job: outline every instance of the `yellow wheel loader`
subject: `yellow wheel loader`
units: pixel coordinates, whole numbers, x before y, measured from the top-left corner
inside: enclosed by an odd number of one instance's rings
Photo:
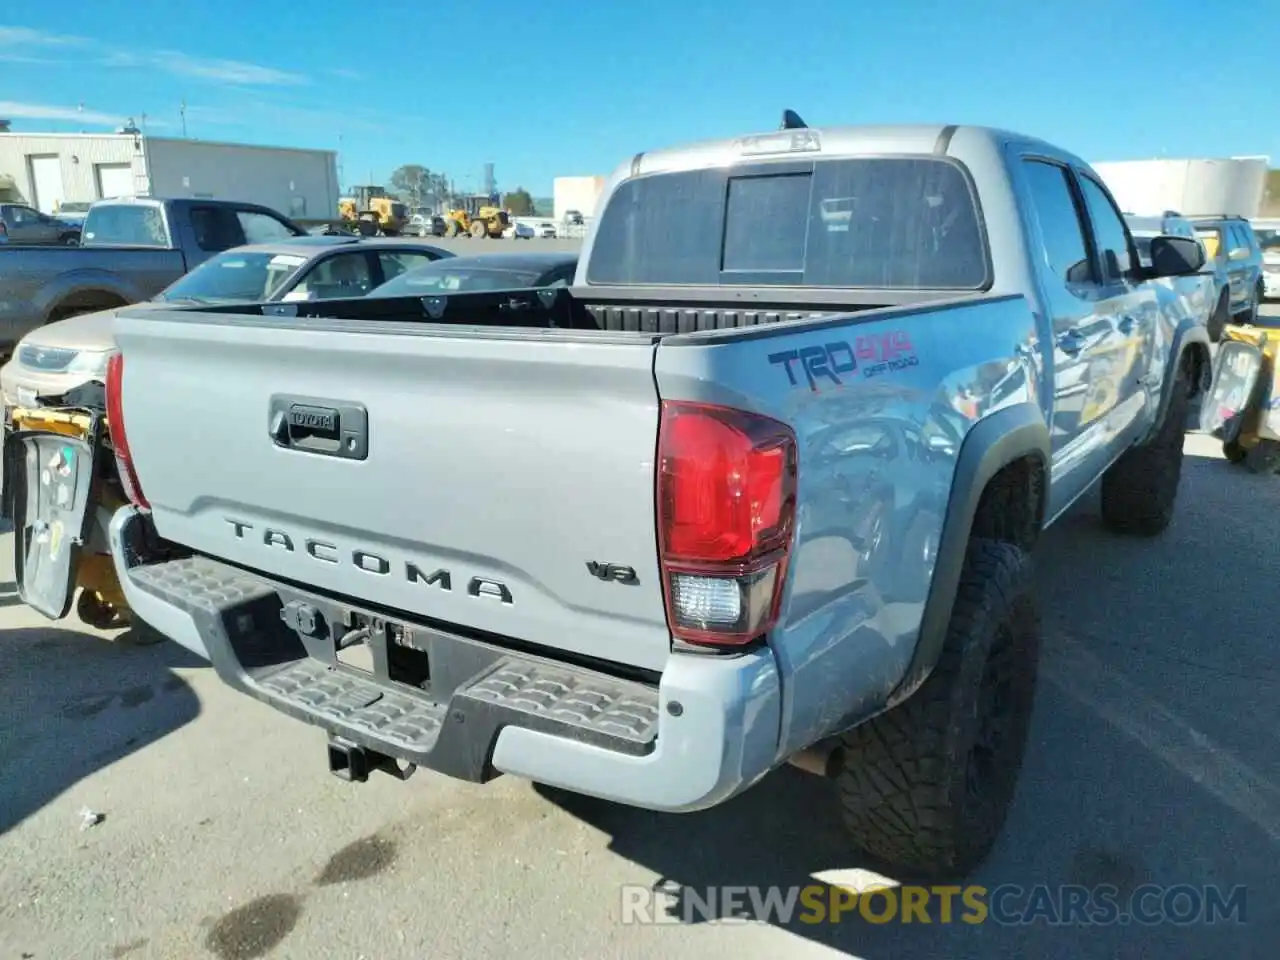
[[[446,214],[446,236],[453,237],[467,235],[477,239],[491,238],[501,239],[505,230],[510,226],[510,218],[506,211],[492,203],[492,198],[482,195],[459,198],[456,207]]]
[[[339,213],[343,220],[354,230],[364,236],[384,235],[397,236],[402,232],[409,219],[407,205],[386,195],[381,187],[355,187],[352,196],[341,198],[339,202]]]

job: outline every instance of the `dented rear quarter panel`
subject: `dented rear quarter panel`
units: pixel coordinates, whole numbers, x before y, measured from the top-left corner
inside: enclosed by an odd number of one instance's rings
[[[1039,375],[1024,346],[1034,339],[1036,318],[1026,298],[988,295],[917,308],[900,308],[767,328],[667,337],[656,350],[655,373],[660,397],[738,406],[791,424],[798,444],[798,501],[795,539],[779,625],[770,638],[782,680],[783,702],[778,759],[881,708],[903,677],[915,649],[962,441],[974,422],[1009,404],[1038,403]]]

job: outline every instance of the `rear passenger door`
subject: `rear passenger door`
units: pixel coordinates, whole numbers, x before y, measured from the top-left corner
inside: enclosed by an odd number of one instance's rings
[[[1085,464],[1092,446],[1097,443],[1096,432],[1086,430],[1081,416],[1089,388],[1088,351],[1097,321],[1097,296],[1084,209],[1069,168],[1056,160],[1034,156],[1022,156],[1015,165],[1023,189],[1030,253],[1052,345],[1052,366],[1044,372],[1052,384],[1049,418],[1053,478],[1048,516],[1055,516],[1088,487]]]
[[[246,244],[268,243],[290,239],[298,234],[280,219],[265,213],[252,210],[236,210],[235,216]]]
[[[189,244],[183,244],[188,271],[213,255],[243,244],[244,234],[239,222],[230,208],[218,206],[191,206],[187,212],[191,234],[195,247],[194,251]]]

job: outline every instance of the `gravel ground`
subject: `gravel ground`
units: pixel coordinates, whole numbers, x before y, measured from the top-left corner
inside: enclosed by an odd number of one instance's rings
[[[838,925],[722,922],[623,925],[621,884],[788,885],[830,881],[861,865],[843,845],[829,785],[787,768],[721,809],[695,815],[662,816],[563,795],[507,778],[481,788],[421,772],[404,785],[382,776],[358,787],[327,774],[322,734],[228,691],[207,668],[170,643],[142,648],[69,620],[54,626],[20,604],[13,591],[11,534],[0,542],[0,959],[249,958],[691,957],[703,960],[854,955],[867,958],[1272,958],[1280,927],[1271,883],[1280,854],[1280,676],[1276,653],[1275,533],[1264,520],[1280,509],[1280,482],[1228,466],[1209,439],[1191,435],[1177,520],[1163,538],[1153,542],[1118,539],[1100,531],[1095,501],[1083,502],[1047,535],[1039,562],[1047,635],[1043,679],[1017,802],[999,847],[975,880],[985,885],[1186,883],[1248,886],[1246,924],[1058,928],[1050,925],[870,924],[856,917]],[[85,808],[105,818],[82,829]]]

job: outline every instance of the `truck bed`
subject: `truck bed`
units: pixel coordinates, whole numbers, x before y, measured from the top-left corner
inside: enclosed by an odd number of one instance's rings
[[[656,454],[663,403],[669,399],[752,408],[816,438],[854,429],[875,409],[900,408],[890,419],[912,436],[930,418],[940,370],[920,365],[955,323],[977,331],[960,354],[945,357],[946,372],[994,361],[1010,364],[1008,350],[1034,321],[1021,297],[990,297],[885,310],[747,310],[725,304],[640,306],[579,298],[563,289],[225,307],[121,310],[114,331],[124,359],[123,400],[129,443],[157,534],[198,553],[400,617],[565,657],[660,673],[672,652],[659,559]],[[818,472],[805,513],[814,536],[857,539],[862,497]],[[806,587],[794,597],[797,611],[853,580],[853,572],[830,570],[823,591],[810,590],[812,553],[801,543],[797,567]],[[843,350],[825,372],[807,365],[815,345]],[[927,468],[944,490],[949,466],[939,459]]]
[[[566,330],[662,336],[735,329],[832,316],[888,307],[957,300],[955,292],[947,294],[838,291],[806,291],[805,303],[798,307],[796,297],[777,291],[778,302],[764,301],[757,291],[736,296],[724,288],[682,291],[680,303],[671,303],[670,290],[654,291],[651,299],[642,291],[614,291],[591,288],[548,288],[541,290],[487,291],[431,297],[367,297],[308,302],[202,307],[197,312],[227,317],[254,316],[444,324],[457,327]]]

